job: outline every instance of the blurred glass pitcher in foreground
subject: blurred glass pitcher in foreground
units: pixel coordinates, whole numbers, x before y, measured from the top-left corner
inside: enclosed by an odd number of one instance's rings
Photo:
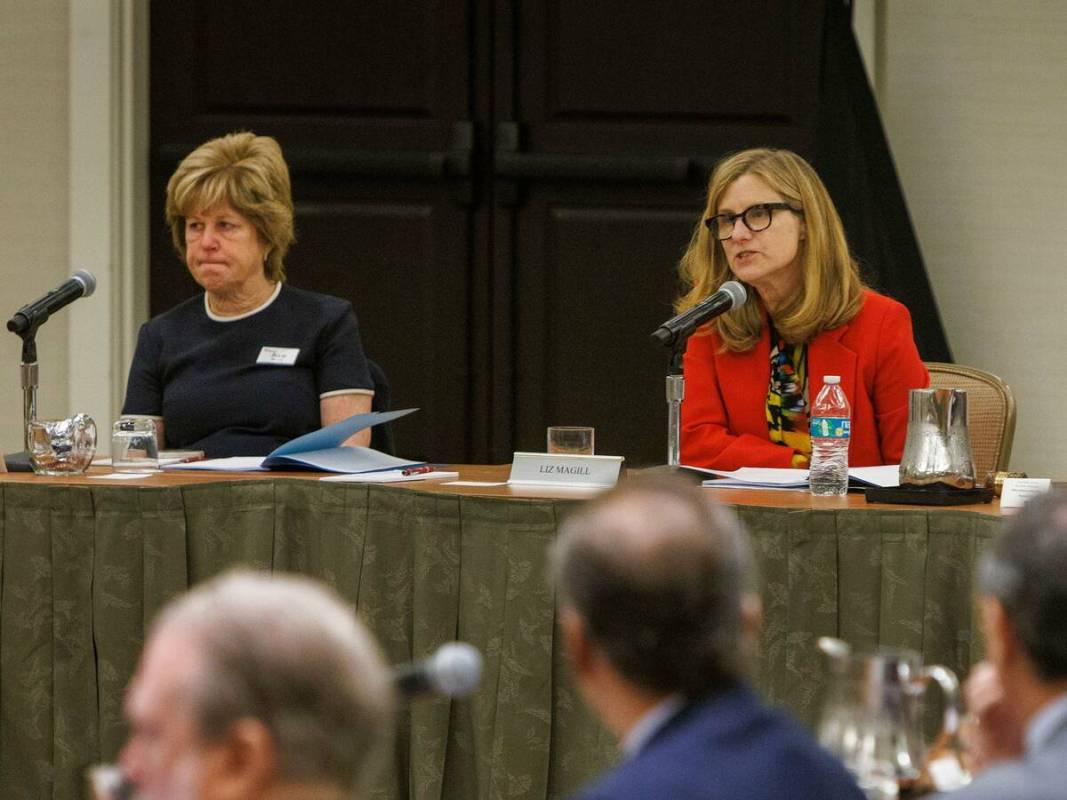
[[[831,677],[818,731],[820,743],[841,759],[871,800],[888,800],[927,790],[952,790],[970,781],[959,759],[958,731],[959,723],[959,683],[953,671],[938,665],[923,667],[919,653],[910,650],[884,648],[868,653],[853,653],[847,642],[823,636],[818,642],[820,649],[829,657]],[[922,696],[931,679],[941,687],[944,697],[944,711],[941,731],[928,753],[922,736]]]

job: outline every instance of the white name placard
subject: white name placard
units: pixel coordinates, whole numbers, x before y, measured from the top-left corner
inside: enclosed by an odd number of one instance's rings
[[[515,452],[508,483],[518,485],[560,486],[594,488],[609,488],[616,485],[624,458],[620,456],[601,456]]]
[[[1051,487],[1051,478],[1005,478],[1003,483],[1000,504],[1000,508],[1019,508],[1035,496],[1048,492]]]
[[[295,365],[300,351],[300,348],[291,348],[267,346],[263,346],[256,361],[257,364],[280,365],[290,366]]]

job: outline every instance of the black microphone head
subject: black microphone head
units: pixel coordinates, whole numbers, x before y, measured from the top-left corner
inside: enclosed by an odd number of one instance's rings
[[[94,293],[96,286],[96,280],[93,274],[85,270],[78,270],[72,275],[72,279],[83,285],[82,297],[88,297]]]
[[[739,281],[727,281],[721,285],[717,291],[697,304],[667,321],[652,333],[652,338],[666,346],[676,346],[680,340],[684,342],[697,326],[724,313],[735,309],[744,304],[747,298],[747,291]]]
[[[431,658],[431,668],[433,687],[441,694],[453,697],[465,696],[477,688],[481,677],[483,662],[480,652],[470,644],[463,642],[453,642],[442,645]]]
[[[736,309],[745,303],[747,296],[747,292],[744,286],[740,282],[731,280],[726,282],[721,285],[719,291],[726,292],[731,298],[731,303],[730,310]]]

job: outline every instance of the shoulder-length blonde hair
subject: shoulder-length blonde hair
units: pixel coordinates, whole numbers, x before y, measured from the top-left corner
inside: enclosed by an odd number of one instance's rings
[[[166,193],[165,216],[176,249],[184,260],[186,254],[185,221],[187,216],[227,205],[248,219],[268,249],[264,265],[265,276],[272,281],[285,281],[284,258],[295,238],[289,171],[277,141],[271,137],[256,135],[250,132],[239,132],[213,139],[201,145],[184,158],[168,182]]]
[[[855,316],[861,305],[864,286],[849,250],[840,218],[823,183],[810,165],[791,151],[761,148],[742,151],[726,157],[717,164],[709,180],[706,208],[696,226],[688,247],[679,264],[680,277],[687,290],[676,302],[676,309],[681,312],[704,300],[725,281],[734,278],[721,244],[706,227],[704,220],[718,212],[718,205],[727,188],[743,175],[750,174],[759,178],[801,212],[805,235],[797,246],[802,278],[800,291],[777,312],[774,318],[775,329],[787,341],[794,343],[809,341],[820,332],[839,326]],[[740,308],[720,317],[713,322],[728,351],[744,351],[752,348],[759,340],[763,325],[763,314],[756,293],[750,291],[747,302]]]

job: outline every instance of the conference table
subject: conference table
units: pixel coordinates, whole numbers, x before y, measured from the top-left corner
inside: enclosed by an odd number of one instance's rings
[[[570,678],[556,628],[556,595],[547,576],[546,551],[564,514],[589,495],[587,491],[506,486],[508,466],[458,466],[462,484],[431,480],[396,484],[335,483],[308,473],[166,473],[117,482],[100,466],[84,477],[50,478],[25,474],[0,475],[0,798],[81,798],[86,766],[116,758],[125,736],[121,701],[153,617],[165,602],[189,586],[236,566],[307,574],[328,583],[357,608],[392,664],[426,656],[447,640],[468,640],[482,651],[486,665],[481,686],[470,698],[417,701],[398,713],[396,747],[371,781],[370,798],[554,798],[566,795],[616,760],[615,741],[587,712]],[[815,722],[827,672],[815,642],[822,635],[840,636],[858,647],[893,646],[912,649],[963,674],[981,655],[972,581],[976,559],[999,527],[999,503],[943,508],[867,504],[861,495],[816,499],[803,492],[706,488],[737,515],[750,532],[764,621],[751,679],[769,701],[784,706],[809,726]]]

